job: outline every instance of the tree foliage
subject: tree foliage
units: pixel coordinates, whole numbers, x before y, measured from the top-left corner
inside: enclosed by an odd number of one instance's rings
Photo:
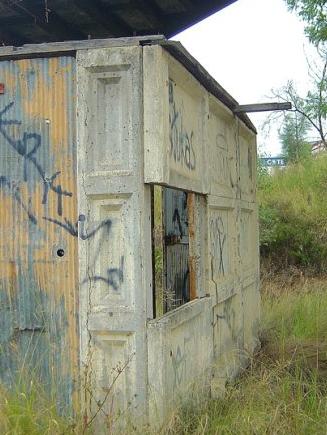
[[[310,146],[307,140],[307,135],[310,125],[308,120],[304,116],[300,115],[295,112],[295,114],[287,114],[284,119],[282,126],[279,132],[279,136],[282,144],[282,151],[283,155],[288,162],[295,163],[306,159],[310,157]]]
[[[295,10],[306,23],[306,32],[311,42],[316,44],[323,43],[327,41],[327,4],[326,0],[286,0],[288,5],[291,10]]]
[[[326,149],[327,149],[327,50],[318,49],[318,54],[319,62],[308,61],[309,67],[309,75],[311,79],[311,88],[304,97],[299,94],[293,81],[288,81],[286,85],[276,90],[272,90],[272,94],[273,98],[283,102],[292,102],[293,112],[297,114],[300,119],[306,120],[312,130],[319,138]]]

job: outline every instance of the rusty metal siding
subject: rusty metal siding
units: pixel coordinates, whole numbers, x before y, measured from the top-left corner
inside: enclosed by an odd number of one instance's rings
[[[169,311],[177,307],[190,300],[189,269],[189,238],[187,198],[187,193],[178,190],[167,188],[163,188],[163,203],[165,242],[165,278],[166,282],[165,289],[165,312]]]
[[[31,59],[0,62],[0,82],[5,89],[0,99],[0,259],[0,379],[8,385],[16,384],[19,374],[39,378],[50,391],[56,395],[60,408],[70,408],[78,370],[77,291],[77,223],[75,117],[75,59],[69,56]]]

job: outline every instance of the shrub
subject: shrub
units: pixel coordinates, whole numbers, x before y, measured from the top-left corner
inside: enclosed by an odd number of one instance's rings
[[[258,183],[259,217],[260,223],[260,249],[264,264],[273,269],[284,269],[294,265],[306,271],[311,271],[321,273],[327,271],[327,164],[327,156],[323,155],[305,162],[292,165],[283,170],[277,170],[272,176],[259,170]]]

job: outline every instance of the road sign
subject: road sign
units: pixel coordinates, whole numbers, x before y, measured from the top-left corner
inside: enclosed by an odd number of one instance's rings
[[[285,158],[281,157],[263,157],[265,158],[260,158],[261,165],[265,167],[281,167],[286,166],[286,162]]]

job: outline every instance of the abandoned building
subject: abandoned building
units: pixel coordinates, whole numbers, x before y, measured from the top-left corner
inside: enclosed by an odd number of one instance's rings
[[[257,325],[259,314],[258,229],[255,193],[256,149],[255,129],[246,115],[232,113],[236,103],[179,44],[158,36],[25,46],[20,49],[5,47],[0,49],[1,249],[1,340],[0,371],[3,382],[11,384],[22,369],[40,378],[57,397],[58,407],[64,412],[82,407],[91,416],[102,403],[101,416],[114,412],[160,423],[168,414],[175,400],[185,397],[198,380],[214,393],[245,364],[257,344]]]
[[[87,40],[88,25],[96,36],[109,36],[94,3],[84,0],[80,6],[71,1],[72,9],[58,9],[47,23],[34,22],[21,27],[23,12],[14,5],[0,10],[1,37],[4,42],[14,39],[16,45],[31,42],[47,43],[0,47],[0,231],[1,235],[0,334],[0,380],[6,385],[14,385],[19,375],[40,381],[56,400],[59,411],[64,414],[77,412],[100,420],[115,418],[119,426],[131,418],[134,422],[160,424],[169,414],[173,407],[199,389],[207,394],[220,395],[226,381],[235,376],[246,363],[258,344],[257,330],[260,313],[258,235],[256,195],[256,130],[247,116],[236,110],[238,104],[181,45],[162,36],[131,36],[138,22],[137,35],[161,29],[169,36],[232,1],[198,2],[178,16],[179,1],[166,2],[171,14],[161,15],[160,27],[144,13],[156,14],[151,8],[134,15],[124,8],[109,22],[117,27],[112,36],[124,36],[119,38]],[[67,38],[70,30],[72,38],[86,39],[74,42],[50,42]],[[67,15],[73,24],[65,27]],[[73,12],[79,6],[85,14]]]

